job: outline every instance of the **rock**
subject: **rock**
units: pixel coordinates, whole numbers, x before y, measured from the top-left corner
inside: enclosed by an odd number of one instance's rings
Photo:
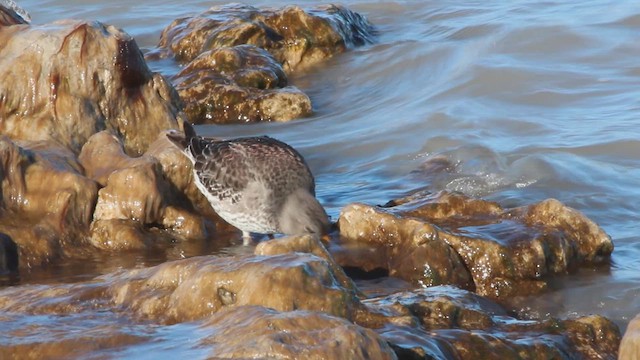
[[[373,28],[364,17],[341,6],[331,5],[306,11],[296,6],[290,6],[277,10],[262,10],[247,5],[232,4],[213,8],[197,16],[177,19],[162,32],[158,52],[148,55],[149,60],[156,57],[174,55],[177,60],[188,65],[173,79],[177,89],[185,103],[185,112],[192,123],[229,123],[265,121],[287,121],[312,114],[312,106],[309,97],[296,88],[288,85],[286,73],[307,68],[345,50],[350,46],[362,45],[372,40]]]
[[[256,247],[255,254],[265,256],[298,252],[309,253],[317,256],[326,260],[341,286],[356,293],[358,293],[362,296],[353,281],[346,275],[344,271],[335,261],[316,236],[308,235],[291,236],[260,242]]]
[[[12,0],[0,0],[0,26],[6,26],[22,24],[28,24],[31,19],[29,15],[25,10],[21,8]]]
[[[179,96],[161,75],[152,73],[147,66],[135,42],[129,35],[114,27],[95,22],[77,22],[68,21],[39,26],[3,26],[0,31],[0,120],[0,132],[14,139],[37,141],[53,141],[77,153],[90,136],[102,130],[109,130],[122,138],[126,152],[132,154],[141,154],[156,137],[161,130],[177,127]]]
[[[620,338],[619,330],[615,324],[600,316],[590,316],[568,320],[551,319],[544,321],[523,321],[509,316],[503,308],[489,300],[467,291],[448,286],[439,286],[396,294],[387,297],[365,300],[364,304],[377,311],[389,314],[410,313],[419,320],[419,326],[413,327],[391,324],[382,327],[377,330],[385,339],[393,344],[397,354],[406,358],[422,359],[427,358],[445,359],[536,358],[571,359],[575,358],[592,359],[615,359]]]
[[[28,286],[0,290],[0,307],[3,311],[57,314],[72,314],[95,308],[118,309],[138,318],[166,324],[204,319],[225,308],[252,305],[264,306],[280,311],[304,310],[325,312],[330,315],[352,319],[360,304],[353,292],[340,286],[327,261],[311,254],[297,253],[269,256],[243,256],[224,258],[209,256],[167,262],[154,267],[124,271],[103,276],[89,282],[70,285]]]
[[[290,359],[396,359],[395,354],[384,340],[372,330],[363,328],[340,318],[313,311],[297,311],[281,312],[256,306],[230,307],[217,313],[204,323],[201,330],[212,334],[200,341],[200,346],[211,348],[209,356],[217,358],[243,358],[250,359],[267,358]]]
[[[339,286],[327,262],[313,255],[305,254],[282,254],[284,255],[234,258],[225,258],[203,257],[165,263],[153,268],[131,273],[117,281],[110,288],[115,304],[126,308],[143,317],[172,323],[204,318],[228,306],[259,305],[282,311],[291,311],[300,309],[319,311],[350,319],[358,303],[353,293]]]
[[[472,279],[462,260],[452,247],[440,238],[440,231],[430,224],[409,218],[402,218],[380,209],[360,204],[350,204],[342,210],[338,223],[340,230],[340,244],[332,246],[332,253],[339,265],[359,268],[370,271],[380,268],[388,270],[390,275],[401,278],[422,286],[431,286],[445,284],[453,284],[465,288],[472,286]]]
[[[162,31],[159,47],[170,51],[180,62],[189,62],[208,50],[246,44],[254,45],[269,51],[287,72],[310,66],[345,50],[350,46],[356,46],[371,42],[373,35],[373,27],[364,17],[341,6],[329,5],[306,11],[296,6],[288,6],[278,10],[261,10],[248,5],[231,4],[222,6],[213,7],[199,15],[177,19]]]
[[[23,142],[21,147],[4,136],[0,140],[0,177],[2,186],[0,226],[0,232],[9,236],[18,246],[21,267],[30,267],[45,263],[62,256],[82,253],[86,240],[98,192],[97,184],[79,173],[80,166],[70,151],[55,144],[42,142],[38,143]]]
[[[451,193],[443,192],[433,195],[419,195],[390,202],[384,209],[352,203],[343,210],[339,222],[343,250],[335,257],[342,266],[359,266],[368,269],[377,267],[388,269],[391,274],[424,286],[443,284],[465,285],[465,276],[471,276],[478,294],[505,299],[515,295],[535,294],[546,288],[546,276],[570,272],[581,264],[607,261],[613,249],[610,237],[594,223],[579,212],[551,199],[531,206],[507,210],[502,209],[498,204]],[[359,252],[346,250],[364,244],[380,256],[370,258],[370,263],[363,263]]]
[[[0,233],[0,275],[4,274],[18,271],[19,263],[19,259],[18,248],[16,244],[10,237],[5,234]]]
[[[185,240],[205,241],[213,230],[217,217],[208,218],[200,215],[193,210],[193,203],[184,193],[188,186],[195,188],[194,184],[187,182],[191,175],[191,164],[184,165],[188,160],[173,146],[169,144],[164,133],[160,134],[156,142],[150,146],[150,151],[137,158],[131,158],[125,154],[119,139],[104,130],[92,136],[81,150],[79,160],[88,175],[103,186],[99,193],[91,227],[91,243],[100,249],[119,250],[129,250],[149,248],[171,241],[173,235]],[[198,192],[196,188],[189,193],[194,194]],[[158,158],[165,162],[164,167]]]
[[[636,315],[630,322],[627,327],[626,331],[621,341],[619,352],[619,360],[633,360],[640,359],[640,315]]]
[[[183,68],[174,80],[178,92],[185,103],[184,111],[192,123],[219,123],[269,121],[287,121],[312,114],[311,100],[298,89],[287,85],[288,80],[281,66],[267,51],[251,45],[240,45],[233,47],[224,47],[204,52]]]

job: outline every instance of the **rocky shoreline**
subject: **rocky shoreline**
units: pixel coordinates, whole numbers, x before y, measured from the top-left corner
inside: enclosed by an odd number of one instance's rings
[[[499,204],[452,193],[417,193],[381,206],[351,204],[343,208],[329,244],[307,236],[281,238],[260,243],[250,255],[192,257],[142,269],[122,270],[75,284],[23,285],[0,289],[0,321],[9,324],[0,351],[12,358],[76,356],[150,341],[115,327],[89,326],[88,333],[56,335],[56,324],[43,322],[33,336],[33,321],[20,322],[20,318],[50,317],[92,319],[99,315],[120,323],[168,326],[190,324],[199,330],[184,347],[202,349],[211,357],[347,358],[394,359],[560,358],[616,359],[622,337],[616,324],[599,315],[565,319],[536,319],[513,313],[513,306],[520,296],[543,293],[554,276],[571,273],[580,267],[608,263],[614,247],[610,237],[589,218],[553,199],[517,208],[504,208]],[[132,38],[120,29],[96,22],[63,21],[44,26],[32,26],[12,8],[0,6],[0,143],[2,186],[0,222],[0,272],[8,274],[105,253],[110,256],[139,251],[170,251],[181,244],[206,244],[233,230],[214,213],[194,184],[190,164],[166,139],[165,132],[189,121],[196,124],[290,120],[312,114],[310,97],[288,83],[287,76],[375,38],[375,28],[361,15],[335,4],[309,10],[292,6],[274,10],[235,5],[212,8],[194,17],[177,19],[164,30],[157,50],[144,56]],[[345,268],[403,279],[413,286],[410,290],[374,297],[363,295]],[[146,61],[170,56],[184,65],[180,73],[160,75],[149,70]],[[636,353],[637,325],[631,323],[619,355],[630,358]]]

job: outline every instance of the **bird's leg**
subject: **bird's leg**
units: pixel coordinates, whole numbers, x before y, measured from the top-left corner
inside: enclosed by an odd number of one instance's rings
[[[246,231],[243,231],[243,245],[246,246],[253,244],[253,240],[252,240],[250,232]]]

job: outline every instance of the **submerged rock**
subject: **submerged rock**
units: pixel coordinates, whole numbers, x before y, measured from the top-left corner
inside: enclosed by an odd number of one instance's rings
[[[252,306],[244,306],[230,308],[215,314],[203,324],[201,331],[210,331],[212,335],[202,340],[200,346],[210,347],[210,356],[217,358],[236,358],[323,359],[395,359],[396,357],[390,346],[374,331],[355,325],[344,319],[313,311],[298,311],[280,312],[262,307]]]
[[[287,121],[308,115],[312,112],[311,100],[298,89],[288,85],[287,73],[314,65],[353,46],[371,42],[373,28],[364,17],[342,6],[330,5],[306,11],[296,6],[290,6],[277,10],[256,8],[248,5],[232,4],[212,8],[199,15],[177,19],[163,31],[159,45],[160,51],[149,58],[159,54],[163,56],[173,55],[178,61],[188,64],[174,79],[178,91],[186,103],[185,112],[192,123],[217,123],[271,121]]]
[[[267,51],[251,45],[239,45],[241,46],[219,48],[204,52],[182,69],[175,79],[176,88],[185,104],[184,111],[192,123],[218,123],[268,121],[286,121],[309,115],[312,111],[310,98],[296,88],[289,86],[286,74],[279,63]]]
[[[199,15],[177,19],[162,32],[159,47],[171,51],[179,61],[189,62],[208,50],[245,44],[251,44],[269,51],[287,72],[304,67],[308,67],[345,50],[350,46],[362,45],[372,41],[373,27],[364,17],[342,6],[328,5],[306,11],[296,6],[288,6],[278,10],[268,9],[260,9],[239,3],[213,7]]]
[[[530,206],[507,210],[502,209],[498,204],[451,193],[443,192],[433,195],[420,195],[391,202],[384,208],[353,204],[343,209],[339,220],[341,243],[336,255],[340,265],[362,267],[366,270],[377,268],[387,269],[391,274],[424,286],[451,284],[475,289],[478,294],[499,298],[537,293],[546,287],[546,276],[568,272],[584,263],[606,261],[614,249],[610,237],[594,223],[579,212],[552,199]],[[365,260],[361,257],[362,247],[375,255]],[[467,283],[468,278],[474,279],[471,287]]]
[[[467,291],[447,286],[438,286],[363,301],[366,306],[388,315],[410,315],[417,319],[418,326],[399,325],[390,323],[376,330],[392,344],[399,357],[410,359],[519,359],[523,358],[568,359],[580,358],[585,359],[616,359],[620,335],[618,328],[614,323],[601,316],[590,316],[567,320],[525,321],[510,317],[503,308],[489,300]]]
[[[0,105],[0,132],[14,139],[37,141],[53,141],[77,153],[91,135],[102,130],[108,130],[123,138],[125,150],[131,154],[141,154],[163,129],[177,128],[179,96],[161,75],[150,72],[135,42],[129,35],[114,27],[95,22],[64,21],[41,26],[12,26],[0,27]]]

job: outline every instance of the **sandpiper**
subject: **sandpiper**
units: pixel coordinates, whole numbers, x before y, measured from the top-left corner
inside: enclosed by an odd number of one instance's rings
[[[310,169],[301,155],[289,145],[267,136],[238,138],[226,140],[199,137],[189,122],[183,121],[184,134],[172,129],[167,134],[168,139],[181,150],[193,162],[193,173],[196,186],[206,197],[214,210],[226,221],[242,231],[245,245],[251,243],[251,233],[270,234],[280,233],[290,235],[310,233],[320,236],[328,232],[330,224],[327,214],[315,196],[315,181]]]

